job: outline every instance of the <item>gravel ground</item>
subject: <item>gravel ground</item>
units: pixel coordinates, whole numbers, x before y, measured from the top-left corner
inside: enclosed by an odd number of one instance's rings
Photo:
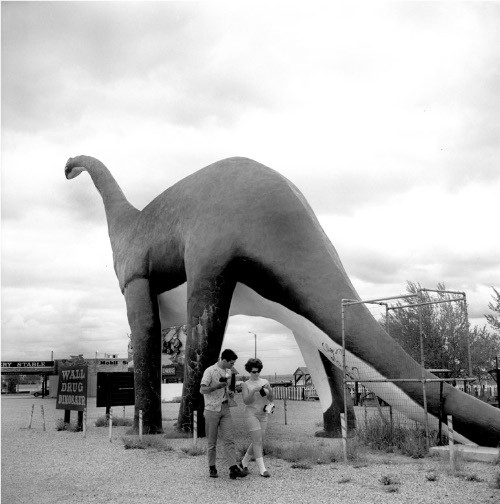
[[[437,503],[441,504],[484,503],[500,504],[500,490],[494,488],[500,467],[491,464],[462,462],[460,468],[461,476],[451,474],[447,462],[433,458],[415,460],[397,455],[366,452],[358,448],[358,460],[345,464],[340,462],[324,465],[313,465],[311,469],[293,469],[291,463],[272,457],[266,457],[266,465],[272,477],[268,479],[260,478],[254,464],[250,466],[251,474],[244,479],[230,480],[222,458],[218,459],[219,479],[208,478],[206,456],[186,456],[180,449],[194,445],[191,439],[170,439],[173,451],[139,450],[126,450],[122,440],[127,427],[113,428],[111,442],[108,429],[94,427],[95,420],[104,414],[104,409],[95,409],[95,399],[90,399],[87,434],[55,431],[56,421],[63,417],[63,412],[55,409],[55,400],[26,397],[2,396],[1,404],[2,476],[2,502],[7,504],[36,503],[79,503],[186,503],[253,504],[266,501],[281,504],[298,502],[307,504],[334,503],[357,504],[371,503],[398,504]],[[312,437],[323,416],[318,402],[287,402],[287,425],[284,424],[283,402],[279,400],[268,431],[268,440],[286,443],[294,442],[317,443],[341,449],[339,441]],[[243,428],[241,406],[232,410],[237,432],[237,445],[242,448],[249,443]],[[178,412],[178,404],[163,404],[164,431],[171,431]],[[32,404],[35,404],[32,427],[28,429]],[[46,430],[42,428],[41,405],[44,409]],[[114,408],[114,415],[123,416],[123,408]],[[126,417],[132,417],[132,407],[126,407]],[[435,482],[428,479],[430,471],[437,475]],[[205,439],[199,439],[197,444],[205,447]],[[384,478],[393,484],[385,485],[380,482]],[[482,481],[468,481],[464,478],[477,479]]]

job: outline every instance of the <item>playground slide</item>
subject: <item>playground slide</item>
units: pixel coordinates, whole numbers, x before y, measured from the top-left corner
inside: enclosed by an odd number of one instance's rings
[[[293,332],[310,372],[324,411],[331,407],[332,399],[328,378],[319,362],[319,351],[338,368],[343,370],[342,353],[342,346],[329,337],[308,320],[278,304],[263,298],[247,287],[241,284],[237,284],[231,307],[231,315],[240,314],[271,318],[281,323]],[[496,446],[500,441],[500,410],[484,403],[473,397],[445,384],[445,416],[457,412],[461,421],[456,422],[453,436],[456,441],[465,444],[482,444]],[[424,425],[425,421],[425,414],[421,399],[422,384],[418,382],[409,383],[407,389],[417,392],[412,396],[405,391],[400,382],[363,382],[363,380],[382,380],[386,378],[376,367],[360,358],[353,351],[346,351],[346,365],[348,378],[357,381],[407,417]],[[439,426],[439,410],[436,406],[440,402],[435,392],[440,388],[434,384],[429,389],[428,398],[428,420],[429,428],[437,431]],[[490,435],[478,436],[478,431],[485,426],[493,431]],[[479,422],[474,418],[467,422],[467,410],[473,418],[480,410],[482,417]],[[447,423],[442,422],[442,432],[448,433]],[[431,374],[426,372],[426,378],[433,378]],[[462,420],[465,411],[466,422]],[[415,367],[421,368],[416,362]],[[415,378],[409,374],[408,378]]]

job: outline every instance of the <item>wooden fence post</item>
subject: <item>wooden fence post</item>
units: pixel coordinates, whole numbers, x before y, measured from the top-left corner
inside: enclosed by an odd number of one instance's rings
[[[112,410],[110,407],[109,414],[109,440],[111,443],[112,439]]]
[[[455,471],[455,459],[454,438],[453,425],[452,416],[448,414],[447,418],[448,432],[449,445],[449,449],[450,463],[452,471]]]
[[[197,439],[197,420],[198,412],[199,411],[195,410],[193,412],[193,443],[196,447]]]
[[[347,434],[346,417],[345,413],[341,413],[340,416],[341,416],[341,420],[342,440],[343,448],[344,462],[346,463],[348,462],[347,451]]]
[[[32,404],[30,419],[28,429],[31,429],[33,416],[34,408],[34,404]]]

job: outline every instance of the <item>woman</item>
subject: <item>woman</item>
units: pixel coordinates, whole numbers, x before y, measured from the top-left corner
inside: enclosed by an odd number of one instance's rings
[[[245,370],[250,373],[250,379],[244,382],[242,386],[243,400],[245,404],[244,416],[245,424],[251,436],[252,442],[248,448],[246,453],[241,462],[241,468],[244,473],[248,474],[248,465],[253,456],[255,458],[261,476],[268,478],[270,475],[264,464],[263,453],[263,437],[267,428],[268,418],[268,413],[264,412],[264,407],[272,401],[273,397],[272,390],[268,381],[259,377],[263,367],[261,359],[250,358],[245,365]]]

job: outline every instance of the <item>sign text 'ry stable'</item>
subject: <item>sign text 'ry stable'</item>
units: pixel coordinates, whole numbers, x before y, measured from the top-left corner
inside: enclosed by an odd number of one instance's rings
[[[56,409],[75,410],[82,411],[86,408],[87,398],[87,385],[88,365],[78,365],[76,366],[61,367],[59,370],[59,378]]]

